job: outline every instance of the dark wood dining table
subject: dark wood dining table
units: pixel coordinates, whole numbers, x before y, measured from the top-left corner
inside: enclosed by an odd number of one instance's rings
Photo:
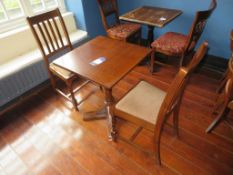
[[[124,42],[112,39],[103,36],[99,36],[79,47],[57,59],[54,62],[54,64],[70,71],[101,86],[105,95],[105,114],[107,118],[108,122],[108,134],[110,140],[114,140],[116,133],[114,123],[114,115],[113,111],[114,99],[112,93],[112,88],[129,72],[139,63],[146,57],[151,53],[151,49],[137,45]]]
[[[153,35],[154,29],[154,27],[158,27],[160,28],[164,26],[170,22],[182,13],[182,11],[181,10],[165,8],[158,7],[144,6],[139,8],[138,8],[131,11],[119,17],[120,19],[121,20],[138,23],[140,24],[147,25],[148,27],[148,41],[149,45],[153,42],[154,38],[154,33]]]

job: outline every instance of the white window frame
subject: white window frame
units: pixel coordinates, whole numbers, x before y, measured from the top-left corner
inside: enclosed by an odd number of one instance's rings
[[[18,28],[27,26],[26,18],[27,16],[31,16],[48,11],[54,8],[46,8],[43,10],[36,12],[36,13],[32,11],[29,0],[19,0],[20,5],[23,13],[23,15],[18,17],[14,19],[8,19],[4,21],[0,22],[0,34],[13,30]],[[58,4],[58,6],[61,12],[62,13],[66,12],[66,9],[64,0],[56,0]]]

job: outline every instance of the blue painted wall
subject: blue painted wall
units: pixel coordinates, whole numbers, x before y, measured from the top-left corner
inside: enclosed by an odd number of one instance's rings
[[[183,14],[167,25],[163,28],[157,28],[154,32],[156,38],[167,31],[173,31],[182,33],[187,34],[191,26],[193,20],[195,16],[195,12],[199,10],[204,10],[208,8],[210,0],[126,0],[118,0],[118,3],[120,14],[122,14],[140,6],[147,5],[164,7],[181,9],[183,12]],[[212,15],[207,24],[204,32],[199,42],[199,44],[204,40],[208,40],[210,49],[209,54],[226,58],[230,57],[230,47],[229,49],[230,42],[229,37],[231,29],[233,29],[233,20],[232,16],[233,4],[233,0],[217,0],[218,5],[217,8]],[[100,14],[97,4],[97,0],[66,0],[67,4],[68,10],[73,11],[77,17],[76,17],[78,25],[87,31],[91,37],[105,34],[104,29],[102,25]],[[145,39],[147,30],[145,26],[143,29],[143,36]]]
[[[97,0],[65,0],[66,6],[68,11],[72,11],[74,13],[76,21],[77,27],[88,32],[88,34],[91,38],[96,36],[99,35],[105,35],[105,33],[104,29],[102,25],[101,17],[99,11]]]
[[[98,35],[104,35],[106,34],[102,24],[100,13],[97,2],[97,0],[82,0],[84,9],[86,25],[87,31],[90,37],[94,37]]]

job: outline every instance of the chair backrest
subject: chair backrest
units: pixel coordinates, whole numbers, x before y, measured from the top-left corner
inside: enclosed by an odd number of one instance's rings
[[[207,20],[210,16],[216,7],[217,5],[216,0],[212,0],[210,6],[208,10],[204,11],[200,11],[196,12],[196,14],[195,19],[193,23],[190,31],[188,36],[189,40],[188,38],[185,48],[184,56],[186,53],[194,49],[196,44],[201,36],[202,33],[207,22]]]
[[[58,53],[68,49],[68,50],[72,50],[73,48],[71,43],[70,40],[67,29],[65,25],[64,21],[58,8],[51,11],[45,13],[30,17],[26,17],[29,25],[38,45],[44,59],[48,68],[49,64],[49,57],[50,57]]]
[[[98,2],[99,7],[101,14],[102,20],[105,30],[109,29],[110,28],[109,24],[108,26],[107,17],[111,15],[115,15],[115,22],[119,24],[120,22],[119,18],[119,14],[117,4],[117,0],[97,0]]]
[[[208,43],[204,42],[199,48],[195,54],[192,60],[187,67],[181,67],[178,72],[171,84],[167,92],[167,94],[162,104],[158,115],[157,122],[155,128],[155,134],[158,134],[167,118],[180,103],[183,93],[188,81],[191,74],[200,62],[204,56],[206,52],[208,47]]]

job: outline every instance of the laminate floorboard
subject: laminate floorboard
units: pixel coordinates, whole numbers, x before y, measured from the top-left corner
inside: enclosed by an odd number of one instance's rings
[[[165,126],[161,141],[161,149],[162,167],[156,165],[153,137],[153,132],[143,129],[135,139],[130,144],[128,141],[139,127],[139,126],[117,118],[118,139],[116,143],[108,141],[107,134],[107,123],[105,119],[88,121],[83,121],[82,117],[82,113],[88,111],[93,111],[104,107],[104,96],[97,86],[89,84],[76,95],[80,101],[91,92],[89,98],[79,105],[80,113],[74,110],[71,103],[59,96],[49,87],[32,97],[22,104],[4,115],[0,120],[0,175],[71,175],[150,175],[148,174],[175,175],[181,174],[188,175],[218,175],[222,174],[227,175],[233,175],[233,131],[223,121],[211,134],[206,134],[205,130],[214,118],[210,115],[214,105],[217,96],[215,92],[219,84],[218,77],[208,76],[208,71],[196,71],[191,78],[189,84],[185,90],[184,97],[182,101],[179,124],[180,137],[174,137],[171,117],[167,122]],[[134,69],[113,88],[114,99],[118,100],[122,97],[136,84],[142,80],[146,81],[166,91],[175,76],[177,70],[173,68],[160,67],[159,71],[151,75],[146,66],[139,66]],[[228,119],[232,122],[233,116],[231,112]]]

